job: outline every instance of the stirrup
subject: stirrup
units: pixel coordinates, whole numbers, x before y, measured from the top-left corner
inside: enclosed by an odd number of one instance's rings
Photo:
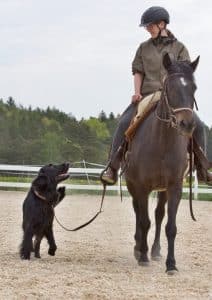
[[[118,177],[117,175],[117,171],[112,169],[110,166],[108,166],[101,172],[100,177],[100,179],[104,186],[105,185],[114,185],[117,181]],[[109,176],[104,176],[104,175],[107,171],[110,167],[111,168],[111,172],[113,172],[114,178],[110,178]]]

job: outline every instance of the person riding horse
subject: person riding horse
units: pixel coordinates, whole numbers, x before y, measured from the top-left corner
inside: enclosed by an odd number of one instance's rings
[[[156,93],[162,89],[163,81],[166,75],[166,71],[162,63],[163,57],[167,53],[177,61],[190,61],[190,57],[187,48],[166,28],[170,21],[170,17],[168,12],[164,7],[154,6],[146,10],[142,16],[140,26],[145,28],[150,34],[151,38],[141,44],[138,49],[132,64],[132,72],[134,76],[134,85],[135,91],[131,103],[120,117],[119,122],[114,135],[109,155],[109,160],[107,166],[100,176],[101,181],[105,184],[115,184],[117,180],[117,176],[123,155],[123,146],[125,139],[125,133],[136,113],[138,104],[140,102],[148,95]],[[195,113],[194,116],[196,127],[193,133],[194,147],[194,161],[197,171],[198,180],[203,181],[208,184],[212,184],[212,175],[208,170],[210,164],[204,154],[205,148],[205,139],[204,124]],[[152,106],[144,108],[146,111],[151,110]]]

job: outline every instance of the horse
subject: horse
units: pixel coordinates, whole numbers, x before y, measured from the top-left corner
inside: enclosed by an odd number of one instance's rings
[[[146,118],[137,130],[135,135],[129,146],[129,159],[128,166],[124,173],[128,190],[132,197],[136,221],[134,256],[140,265],[149,265],[147,236],[150,228],[150,221],[148,211],[148,198],[150,193],[155,190],[158,191],[158,200],[155,215],[156,228],[154,241],[151,250],[151,256],[153,260],[157,260],[161,258],[160,249],[160,239],[161,225],[165,212],[165,204],[167,203],[168,220],[165,229],[168,242],[168,252],[166,260],[166,270],[167,274],[171,275],[177,272],[175,256],[174,251],[175,239],[177,231],[176,222],[176,217],[178,208],[182,195],[182,190],[184,174],[188,163],[188,152],[189,142],[195,127],[193,112],[195,101],[194,95],[196,88],[195,82],[193,74],[199,62],[199,55],[194,62],[182,61],[175,61],[167,52],[163,58],[163,64],[166,70],[166,75],[163,81],[163,85],[161,93],[161,97],[156,107]]]

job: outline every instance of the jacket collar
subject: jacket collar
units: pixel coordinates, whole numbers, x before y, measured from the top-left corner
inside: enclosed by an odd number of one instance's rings
[[[167,45],[172,43],[177,40],[174,35],[173,35],[171,31],[167,30],[168,36],[162,36],[160,34],[157,38],[153,39],[151,39],[153,44],[156,46],[159,45]]]

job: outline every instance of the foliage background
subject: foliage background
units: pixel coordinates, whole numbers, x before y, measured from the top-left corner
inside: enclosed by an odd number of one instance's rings
[[[88,119],[82,119],[78,121],[73,115],[62,112],[54,108],[48,108],[44,110],[37,108],[33,110],[31,107],[25,108],[21,105],[17,105],[11,96],[7,101],[0,99],[0,163],[5,164],[36,164],[40,165],[52,162],[57,163],[65,161],[73,162],[84,160],[89,162],[102,163],[104,164],[107,160],[108,154],[113,133],[117,125],[119,116],[115,116],[112,112],[107,116],[103,111],[99,114],[98,118],[92,117]],[[212,161],[212,128],[206,127],[207,143],[207,156]]]

